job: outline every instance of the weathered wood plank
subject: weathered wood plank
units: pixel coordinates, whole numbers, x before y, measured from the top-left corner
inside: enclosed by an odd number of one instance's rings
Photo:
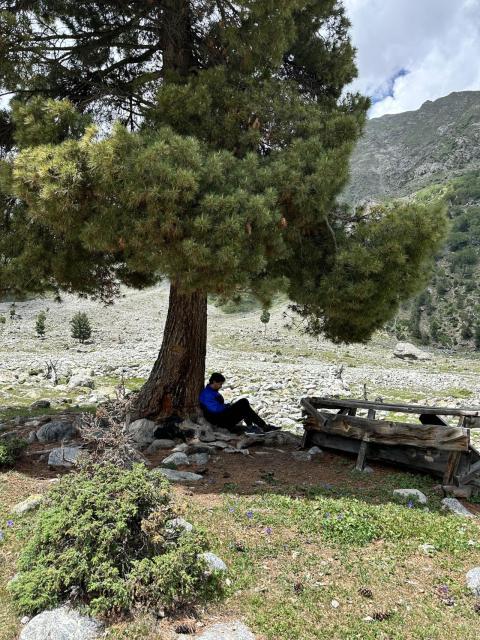
[[[452,451],[449,456],[443,477],[443,484],[447,485],[451,484],[453,480],[460,462],[461,452],[459,451]]]
[[[459,416],[480,417],[480,408],[469,408],[435,407],[411,404],[393,403],[382,403],[370,401],[354,399],[349,400],[318,397],[310,397],[306,398],[313,408],[332,408],[336,409],[347,408],[368,409],[372,408],[381,411],[393,411],[402,413],[417,414],[444,415]],[[477,421],[472,420],[473,424]]]
[[[459,477],[459,484],[467,484],[472,480],[477,477],[480,479],[480,461],[479,461],[471,465],[468,472]]]
[[[383,420],[372,420],[351,416],[323,414],[315,410],[315,413],[306,420],[305,427],[312,430],[316,430],[362,441],[367,434],[370,441],[390,445],[405,445],[423,448],[431,448],[452,451],[467,451],[469,446],[469,431],[464,428],[429,425],[402,423]],[[321,421],[317,420],[317,414],[321,414]]]
[[[355,467],[357,471],[363,471],[367,451],[368,443],[368,439],[364,438],[361,443],[357,458]]]

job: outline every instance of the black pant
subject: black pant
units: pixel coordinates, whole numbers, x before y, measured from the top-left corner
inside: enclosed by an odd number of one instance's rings
[[[250,406],[248,399],[243,398],[227,406],[223,412],[219,413],[213,413],[205,409],[203,411],[206,419],[213,424],[229,429],[234,429],[237,423],[243,419],[248,426],[255,424],[262,428],[267,427],[266,423]]]

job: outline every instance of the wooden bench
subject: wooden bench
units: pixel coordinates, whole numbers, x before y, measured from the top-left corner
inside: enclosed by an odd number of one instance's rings
[[[470,408],[429,407],[421,405],[384,403],[352,399],[346,400],[312,397],[302,399],[301,403],[306,415],[304,445],[312,444],[357,454],[356,469],[363,470],[366,459],[377,460],[403,465],[410,468],[442,476],[444,485],[472,483],[480,488],[480,452],[470,443],[470,428],[480,428],[480,409]],[[418,422],[401,422],[377,416],[378,412],[409,414],[417,416]],[[455,426],[450,425],[441,417],[458,419]],[[364,418],[357,415],[358,410],[363,410],[367,414]]]

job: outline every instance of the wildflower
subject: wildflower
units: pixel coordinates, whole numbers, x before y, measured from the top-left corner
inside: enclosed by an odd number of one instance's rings
[[[230,506],[228,510],[231,514],[232,513],[236,510],[235,509],[232,505],[231,508]]]
[[[10,526],[10,528],[14,526],[14,524],[13,520],[7,520],[7,523],[6,523],[9,528]]]
[[[408,509],[409,508],[413,508],[414,506],[414,502],[411,500],[409,500],[407,504]]]
[[[272,531],[271,527],[266,527],[265,532],[268,536],[269,535],[273,532]]]
[[[328,512],[326,513],[325,514],[325,518],[328,519],[329,519],[331,514]]]
[[[252,519],[254,515],[253,511],[247,511],[246,515],[248,519]]]
[[[343,517],[345,517],[343,513],[341,513],[337,515],[337,520],[341,520],[345,518]]]
[[[4,535],[3,531],[0,530],[0,541],[1,543],[4,539]]]

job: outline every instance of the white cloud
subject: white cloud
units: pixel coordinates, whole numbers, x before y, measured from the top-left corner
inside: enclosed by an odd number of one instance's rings
[[[453,91],[480,90],[480,0],[343,0],[352,23],[352,40],[357,49],[358,78],[351,87],[373,97],[374,103],[370,113],[371,117],[419,108],[425,100],[434,100]]]

